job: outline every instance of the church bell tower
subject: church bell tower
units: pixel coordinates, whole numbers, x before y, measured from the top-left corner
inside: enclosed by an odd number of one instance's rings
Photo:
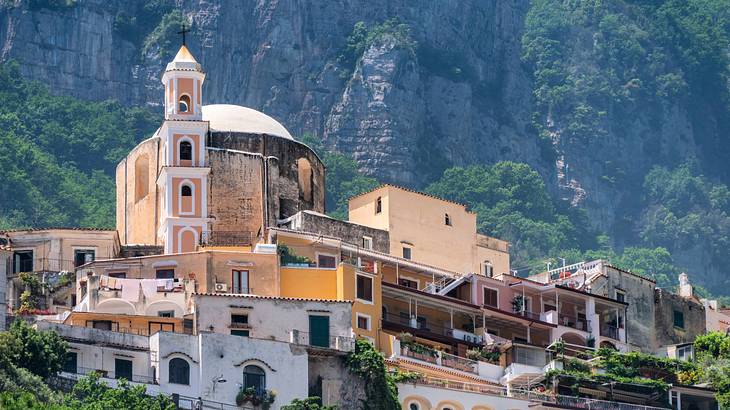
[[[189,252],[195,251],[208,228],[208,175],[211,169],[207,167],[205,142],[208,129],[208,122],[202,120],[202,85],[206,77],[201,66],[190,53],[183,39],[183,44],[172,61],[168,63],[161,80],[165,88],[164,97],[165,120],[159,131],[161,142],[161,169],[157,180],[162,196],[158,235],[166,254]]]

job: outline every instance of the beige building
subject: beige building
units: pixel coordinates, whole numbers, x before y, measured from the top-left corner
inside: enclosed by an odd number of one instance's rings
[[[510,263],[508,242],[477,233],[476,214],[470,211],[463,205],[393,185],[383,185],[375,189],[350,199],[349,206],[349,220],[354,223],[388,231],[390,244],[390,254],[459,273],[478,273],[493,276],[509,272]]]

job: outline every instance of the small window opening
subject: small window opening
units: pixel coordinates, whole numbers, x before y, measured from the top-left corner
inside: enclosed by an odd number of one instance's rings
[[[180,144],[180,160],[192,160],[192,145],[190,142],[186,141],[182,141]]]
[[[183,95],[180,97],[179,104],[179,112],[183,113],[187,113],[189,111],[190,107],[190,97],[187,95]]]
[[[181,189],[181,195],[184,197],[188,197],[192,196],[192,190],[190,186],[188,185],[183,185]]]
[[[375,213],[377,214],[382,212],[382,198],[380,197],[379,196],[376,200],[376,208]]]
[[[450,226],[452,226],[452,222],[450,217],[448,213],[445,213],[444,215],[445,225]]]

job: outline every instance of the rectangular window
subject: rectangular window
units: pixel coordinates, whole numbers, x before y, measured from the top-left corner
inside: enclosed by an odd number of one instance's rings
[[[158,317],[173,318],[174,316],[174,311],[170,310],[166,311],[158,311]]]
[[[236,336],[249,337],[249,330],[232,329],[230,332],[230,334]]]
[[[241,294],[247,294],[251,293],[249,286],[249,270],[232,270],[232,293]]]
[[[126,278],[126,272],[112,272],[108,274],[109,277],[120,278]]]
[[[173,279],[174,277],[174,269],[160,269],[156,270],[156,279]]]
[[[329,347],[329,316],[311,315],[309,317],[309,325],[310,337],[309,344],[312,346],[325,347]]]
[[[485,305],[497,308],[498,306],[498,292],[496,289],[486,288],[487,287],[483,288],[483,297],[484,295],[483,304]]]
[[[684,317],[683,312],[675,310],[673,313],[673,321],[674,327],[684,329]]]
[[[130,360],[115,358],[115,378],[119,379],[123,378],[129,381],[132,381],[133,373],[133,362]]]
[[[64,364],[63,371],[69,373],[77,373],[77,368],[78,356],[76,352],[67,351],[66,355],[66,359]]]
[[[112,322],[107,320],[96,320],[92,321],[92,326],[94,329],[107,330],[112,330]]]
[[[249,319],[247,314],[231,314],[231,326],[234,327],[247,327],[249,323],[248,319]]]
[[[373,249],[373,238],[368,236],[363,236],[362,239],[362,246],[364,249],[371,250]]]
[[[74,266],[77,267],[93,261],[95,260],[95,250],[74,250]]]
[[[358,299],[369,302],[373,302],[373,280],[372,278],[360,275],[357,275],[356,282],[356,295]]]
[[[616,300],[620,302],[625,302],[625,292],[617,290],[616,291]]]
[[[28,272],[33,272],[33,250],[28,251],[18,251],[14,252],[13,259],[13,273]]]
[[[322,254],[318,254],[317,257],[318,267],[323,268],[335,268],[337,267],[336,262],[336,258],[334,255]]]
[[[418,289],[418,282],[410,279],[404,278],[399,278],[398,283],[401,287],[402,286],[414,289]]]
[[[363,330],[371,330],[370,323],[371,322],[371,318],[370,317],[365,315],[357,314],[357,328]]]
[[[482,264],[482,273],[486,276],[491,278],[492,276],[493,278],[493,267],[491,263],[487,261]]]
[[[403,247],[402,251],[403,257],[404,259],[408,259],[410,260],[412,256],[412,252],[411,248],[407,247]]]

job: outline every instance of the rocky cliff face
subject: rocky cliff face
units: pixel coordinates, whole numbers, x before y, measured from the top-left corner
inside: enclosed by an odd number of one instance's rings
[[[717,146],[717,118],[708,117],[701,128],[690,117],[701,108],[691,98],[676,98],[648,112],[641,101],[610,106],[600,119],[600,138],[582,139],[569,137],[572,125],[551,108],[539,114],[534,73],[523,60],[523,39],[528,14],[534,5],[525,1],[479,0],[449,0],[414,3],[408,0],[369,0],[309,1],[170,0],[194,26],[189,46],[208,73],[204,91],[206,103],[234,103],[259,109],[281,121],[293,134],[316,133],[331,147],[353,155],[365,173],[386,181],[420,187],[438,176],[445,167],[506,160],[526,162],[538,169],[554,194],[586,209],[594,226],[611,233],[632,228],[624,213],[637,203],[636,193],[648,169],[656,163],[672,164],[692,155],[711,165],[722,161]],[[90,99],[116,98],[127,104],[159,106],[162,94],[159,78],[172,44],[148,42],[153,28],[163,33],[171,27],[145,27],[136,37],[120,29],[120,15],[144,15],[147,2],[129,2],[121,0],[85,0],[68,7],[29,9],[22,0],[0,0],[0,60],[17,59],[24,75],[48,84],[54,92]],[[569,55],[563,57],[574,66],[596,71],[605,65],[596,49],[605,33],[590,30],[574,32]],[[365,40],[349,61],[341,56],[357,22],[380,33]],[[382,29],[382,24],[395,16],[408,27],[407,33]],[[539,138],[534,119],[545,129],[549,138]]]

